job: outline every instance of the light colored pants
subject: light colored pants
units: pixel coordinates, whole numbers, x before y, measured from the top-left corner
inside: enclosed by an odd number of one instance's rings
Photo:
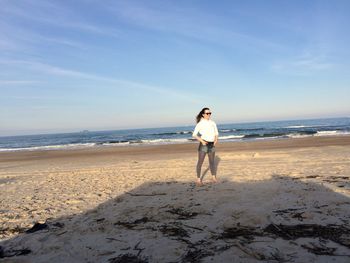
[[[201,168],[204,161],[206,155],[208,154],[210,171],[212,175],[212,176],[216,176],[215,161],[215,145],[214,147],[214,151],[211,150],[206,152],[207,151],[200,150],[201,146],[200,145],[198,152],[198,160],[196,170],[197,174],[197,178],[201,178]]]

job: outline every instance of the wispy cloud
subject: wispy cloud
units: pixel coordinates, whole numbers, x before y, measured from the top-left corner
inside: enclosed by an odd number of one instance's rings
[[[175,34],[180,36],[205,41],[227,46],[237,45],[244,43],[250,45],[258,46],[266,48],[285,49],[280,43],[274,42],[267,38],[261,38],[237,29],[238,25],[236,27],[221,17],[212,13],[205,13],[198,9],[193,9],[172,4],[169,2],[161,2],[157,5],[149,6],[150,2],[148,4],[137,3],[130,1],[124,1],[122,2],[114,2],[106,8],[106,11],[113,14],[118,19],[128,24],[151,30]]]
[[[252,47],[258,47],[253,50],[257,51],[263,48],[264,49],[282,50],[286,47],[268,38],[258,37],[241,29],[239,25],[234,26],[226,19],[212,13],[203,12],[199,9],[194,9],[173,4],[170,2],[160,2],[155,5],[154,2],[146,2],[147,4],[139,2],[123,1],[118,2],[114,1],[107,3],[109,4],[98,6],[104,11],[104,16],[108,17],[109,24],[104,24],[98,20],[92,20],[85,14],[76,9],[72,9],[60,2],[46,1],[33,1],[29,0],[22,2],[13,1],[6,3],[0,12],[6,17],[16,17],[22,20],[34,22],[38,22],[40,26],[47,26],[85,33],[92,34],[121,39],[127,36],[127,28],[124,26],[122,31],[119,29],[122,25],[126,25],[159,32],[166,34],[171,33],[173,37],[189,38],[193,40],[202,41],[228,47],[238,47],[252,49]],[[82,43],[75,43],[71,40],[55,37],[51,41],[55,39],[58,44],[64,44],[73,47],[79,47]],[[13,27],[17,24],[16,20],[10,20]],[[33,39],[40,39],[38,36],[32,35]],[[50,36],[46,39],[50,42]],[[16,34],[17,37],[23,34]]]
[[[10,50],[14,49],[15,43],[12,41],[8,39],[4,39],[4,37],[3,35],[1,40],[0,38],[0,50]]]
[[[9,85],[13,86],[24,85],[37,84],[41,82],[42,81],[32,80],[1,80],[0,78],[0,87],[3,86],[11,86]]]
[[[18,25],[14,23],[7,23],[4,21],[0,21],[0,30],[2,34],[0,41],[0,50],[6,51],[10,54],[16,55],[18,51],[23,52],[27,54],[39,53],[43,46],[51,45],[52,46],[58,47],[62,46],[66,48],[67,47],[74,49],[86,50],[89,47],[87,43],[83,43],[77,40],[68,38],[67,36],[62,36],[58,34],[54,35],[51,31],[47,32],[45,31],[35,30],[30,27],[26,28],[22,26]]]
[[[59,2],[47,1],[25,1],[21,2],[13,1],[3,4],[0,12],[6,19],[6,17],[15,24],[17,21],[14,22],[13,17],[19,18],[23,20],[34,21],[41,23],[41,25],[53,26],[59,28],[64,28],[72,30],[77,30],[81,32],[96,34],[112,37],[120,38],[120,31],[113,27],[109,27],[105,25],[93,23],[89,22],[87,18],[82,16],[79,10],[72,10],[65,6]]]
[[[15,65],[19,65],[27,67],[28,69],[38,71],[42,73],[64,77],[72,78],[76,78],[96,81],[113,85],[117,88],[142,90],[156,93],[166,95],[169,97],[175,97],[182,100],[194,103],[200,103],[201,99],[198,99],[199,96],[191,94],[187,92],[179,92],[175,90],[167,88],[151,85],[141,83],[133,81],[113,78],[106,77],[98,75],[87,73],[69,69],[59,67],[35,61],[19,60],[0,60],[0,64]]]
[[[31,106],[30,109],[35,111],[36,110],[41,110],[39,111],[44,110],[48,110],[52,108],[48,106],[36,105],[35,106]]]
[[[83,50],[87,49],[87,45],[77,41],[71,40],[66,38],[54,37],[48,37],[36,34],[37,35],[32,35],[31,39],[33,39],[34,36],[35,38],[37,43],[41,42],[47,42],[60,45],[66,46]]]
[[[36,96],[32,96],[28,95],[29,96],[22,96],[19,95],[15,96],[8,96],[2,97],[6,99],[19,100],[43,100],[54,99],[52,98],[57,99],[57,96],[53,97]]]
[[[301,55],[283,60],[275,61],[271,66],[272,70],[278,73],[288,74],[307,75],[318,72],[323,71],[329,70],[335,67],[336,63],[332,61],[331,57],[326,55],[326,52],[320,52],[316,53],[314,52],[306,51]]]

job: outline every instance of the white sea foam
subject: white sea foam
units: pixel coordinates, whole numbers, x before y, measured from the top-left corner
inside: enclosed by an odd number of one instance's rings
[[[287,128],[296,129],[299,128],[306,128],[321,127],[325,125],[296,125],[294,126],[287,126],[283,128]]]
[[[165,144],[180,143],[189,142],[189,140],[187,139],[151,139],[149,140],[140,140],[140,143],[151,144]]]
[[[179,132],[176,132],[176,134],[188,134],[193,132],[190,131],[183,131]]]
[[[40,146],[31,147],[17,148],[0,148],[0,152],[21,151],[26,151],[45,150],[57,150],[72,149],[76,149],[90,147],[96,146],[96,144],[94,143],[79,143],[75,144],[70,144],[58,145]]]
[[[283,136],[270,136],[266,137],[252,137],[246,138],[249,140],[267,140],[280,139],[285,137]]]
[[[286,135],[291,138],[301,138],[313,136],[328,136],[337,135],[335,136],[342,135],[350,135],[350,132],[348,131],[339,131],[333,130],[331,131],[318,131],[314,134],[295,133],[293,133]]]
[[[232,139],[239,139],[244,137],[244,135],[229,135],[225,136],[219,136],[219,139],[225,140]]]
[[[128,145],[131,143],[129,142],[115,142],[117,143],[105,142],[107,143],[102,143],[103,146],[114,146],[119,145],[120,146],[124,145]]]
[[[319,131],[314,135],[317,136],[324,136],[339,135],[350,135],[350,131],[338,131],[332,130],[334,131]]]
[[[309,137],[313,135],[311,134],[303,134],[297,133],[294,133],[286,135],[291,138],[300,138]]]
[[[298,125],[294,126],[288,126],[284,128],[294,128],[292,129],[297,128],[301,128],[310,127],[308,126],[301,125]]]
[[[220,129],[220,132],[228,132],[235,131],[235,129]]]

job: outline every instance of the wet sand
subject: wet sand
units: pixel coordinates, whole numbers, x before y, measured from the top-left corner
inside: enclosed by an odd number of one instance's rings
[[[0,262],[126,262],[134,260],[141,262],[226,262],[257,262],[278,260],[288,262],[350,262],[350,136],[316,137],[262,141],[220,143],[217,147],[217,166],[219,183],[211,184],[207,159],[202,170],[205,175],[203,188],[194,185],[197,143],[173,145],[105,147],[75,150],[67,150],[0,153],[0,233],[1,237]],[[40,223],[29,233],[25,233],[36,223]]]

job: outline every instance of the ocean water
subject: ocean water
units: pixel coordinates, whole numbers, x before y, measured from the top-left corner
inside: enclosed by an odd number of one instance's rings
[[[115,146],[137,146],[151,144],[193,143],[192,132],[194,130],[195,124],[191,126],[159,128],[137,129],[105,131],[85,131],[73,133],[50,134],[46,134],[19,136],[12,136],[0,137],[0,151],[48,150],[76,148]],[[260,122],[250,123],[243,123],[223,124],[217,123],[220,141],[270,140],[272,139],[293,138],[314,136],[345,135],[350,135],[350,118],[332,118],[328,119],[297,120],[289,121]]]

